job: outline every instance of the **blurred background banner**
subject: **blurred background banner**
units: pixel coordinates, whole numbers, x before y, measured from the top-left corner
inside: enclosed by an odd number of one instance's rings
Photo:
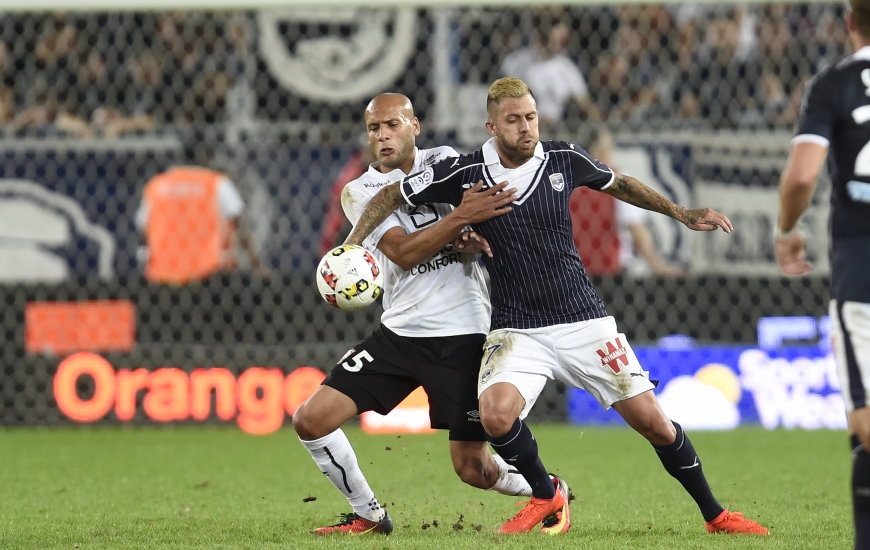
[[[784,165],[803,87],[811,75],[845,56],[844,5],[836,3],[545,4],[475,1],[450,4],[319,2],[317,6],[197,2],[118,7],[90,2],[52,13],[53,3],[7,4],[0,20],[0,304],[0,425],[58,424],[73,419],[59,407],[55,385],[59,366],[76,352],[75,369],[65,371],[65,398],[95,405],[88,422],[236,421],[257,432],[286,422],[313,378],[289,378],[303,365],[323,372],[378,324],[380,306],[348,314],[320,301],[312,273],[323,252],[341,242],[349,229],[338,203],[341,186],[367,167],[363,109],[374,94],[393,90],[410,96],[423,127],[419,147],[448,145],[470,152],[485,142],[485,94],[490,81],[505,75],[524,77],[538,97],[542,138],[573,141],[683,205],[709,206],[726,213],[735,224],[735,233],[694,234],[661,215],[625,218],[612,204],[578,196],[574,231],[600,294],[670,404],[702,386],[719,391],[744,422],[811,427],[763,404],[781,393],[759,389],[759,377],[741,369],[752,364],[765,373],[799,371],[806,360],[828,373],[826,351],[762,347],[756,333],[760,319],[775,316],[821,319],[828,303],[826,230],[829,183],[824,176],[806,219],[813,276],[798,280],[781,278],[774,263],[772,237],[779,173]],[[553,383],[532,413],[537,420],[607,421],[607,417],[582,411],[581,398]],[[205,275],[160,279],[153,268],[184,260],[161,260],[167,233],[176,256],[210,266]],[[808,388],[810,401],[822,399],[832,411],[819,425],[839,427],[833,385]],[[204,169],[173,187],[160,178],[180,164]],[[659,340],[675,333],[694,340],[690,350],[662,349]],[[640,229],[651,237],[652,253],[639,245]]]

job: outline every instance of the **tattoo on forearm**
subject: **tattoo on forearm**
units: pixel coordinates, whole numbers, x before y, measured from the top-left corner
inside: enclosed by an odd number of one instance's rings
[[[652,211],[661,213],[676,219],[680,219],[679,215],[684,209],[680,207],[659,193],[644,184],[638,180],[629,176],[617,174],[613,184],[611,194],[619,199],[639,207]]]
[[[394,211],[405,202],[400,189],[401,182],[397,182],[386,186],[372,198],[361,214],[359,219],[350,234],[345,241],[345,244],[359,245]]]

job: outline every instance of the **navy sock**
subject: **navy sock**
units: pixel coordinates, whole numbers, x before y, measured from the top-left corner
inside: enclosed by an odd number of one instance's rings
[[[540,460],[538,453],[538,446],[530,430],[521,420],[517,419],[507,433],[498,437],[493,437],[487,434],[487,438],[495,451],[510,465],[515,466],[519,472],[528,482],[532,489],[532,494],[535,498],[550,499],[555,498],[555,487],[547,471]]]
[[[870,454],[860,442],[856,435],[851,435],[851,440],[853,464],[851,484],[852,488],[853,511],[855,528],[855,550],[870,550]]]
[[[703,473],[700,461],[690,441],[678,423],[673,422],[676,432],[676,439],[672,444],[663,446],[654,446],[658,456],[664,467],[669,474],[680,482],[697,504],[705,520],[709,522],[717,517],[724,509],[714,496]]]

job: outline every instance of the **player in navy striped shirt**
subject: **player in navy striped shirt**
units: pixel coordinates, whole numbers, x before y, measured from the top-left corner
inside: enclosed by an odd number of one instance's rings
[[[852,456],[852,500],[856,550],[870,550],[870,278],[867,273],[870,260],[870,0],[849,0],[851,9],[846,16],[846,27],[855,53],[835,65],[816,75],[806,87],[791,152],[780,181],[780,211],[775,230],[775,246],[777,261],[786,275],[804,275],[813,267],[806,261],[806,241],[797,222],[813,198],[819,172],[828,156],[832,188],[830,201],[831,281],[829,310],[832,323],[832,342],[848,418]]]
[[[577,186],[587,186],[643,208],[671,216],[695,231],[732,230],[728,217],[709,209],[690,210],[675,204],[635,179],[617,174],[576,145],[555,141],[539,142],[536,104],[532,92],[521,79],[501,78],[489,87],[486,125],[493,138],[472,154],[440,162],[383,189],[370,201],[346,242],[357,245],[398,206],[445,202],[458,205],[465,189],[491,188],[499,182],[509,181],[516,194],[509,213],[472,226],[490,244],[493,258],[483,258],[492,280],[492,324],[485,346],[478,385],[481,418],[492,447],[530,482],[534,496],[526,507],[502,526],[500,533],[526,533],[542,522],[544,533],[563,533],[568,527],[567,499],[558,494],[540,459],[536,441],[522,420],[532,407],[548,378],[587,390],[606,408],[613,407],[636,430],[651,442],[666,470],[682,484],[699,506],[709,532],[769,534],[760,524],[724,509],[711,492],[693,446],[678,424],[667,418],[652,391],[654,387],[591,284],[573,242],[568,197]]]

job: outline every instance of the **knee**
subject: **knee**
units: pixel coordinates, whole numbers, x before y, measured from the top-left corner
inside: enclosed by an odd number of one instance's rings
[[[299,407],[292,418],[292,423],[293,427],[300,439],[307,441],[318,439],[327,435],[335,430],[328,430],[318,420],[315,415],[309,414],[309,408],[306,403]]]
[[[517,417],[510,408],[497,406],[485,407],[481,404],[481,421],[484,429],[489,436],[494,437],[499,437],[507,433],[515,423]]]
[[[663,446],[673,444],[676,438],[676,430],[671,420],[665,416],[654,416],[646,419],[635,429],[648,440],[653,446]]]

